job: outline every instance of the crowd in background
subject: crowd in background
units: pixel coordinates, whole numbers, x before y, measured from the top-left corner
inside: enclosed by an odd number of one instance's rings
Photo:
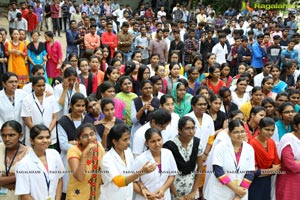
[[[10,3],[7,16],[10,29],[0,28],[0,122],[2,141],[0,145],[0,199],[106,199],[121,200],[142,199],[167,200],[171,199],[188,200],[200,199],[215,200],[219,199],[236,200],[298,199],[300,161],[300,70],[300,49],[297,17],[292,12],[285,18],[272,11],[254,9],[245,1],[243,10],[238,11],[230,7],[224,12],[215,11],[211,5],[195,4],[192,9],[182,3],[158,0],[153,4],[141,2],[134,11],[131,6],[108,0],[101,2],[83,0],[82,5],[74,1],[28,1],[19,3]],[[66,53],[59,41],[59,36],[66,40]]]

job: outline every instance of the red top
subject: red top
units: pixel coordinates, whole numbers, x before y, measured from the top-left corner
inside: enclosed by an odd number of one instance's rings
[[[267,150],[256,138],[252,140],[251,139],[250,144],[254,148],[255,154],[255,158],[256,166],[261,169],[267,169],[272,168],[273,163],[275,165],[281,164],[279,159],[275,142],[271,139],[267,139]]]
[[[222,80],[218,80],[220,81],[216,84],[218,85],[212,85],[212,84],[210,79],[207,79],[206,84],[208,88],[212,90],[215,94],[219,94],[219,91],[221,87],[226,86],[225,82]]]
[[[38,24],[38,16],[34,13],[28,13],[23,17],[27,20],[28,26],[28,30],[26,31],[30,32],[34,31],[37,28]]]
[[[110,50],[111,55],[110,53],[111,58],[113,58],[115,49],[118,45],[118,40],[117,36],[113,33],[110,33],[106,31],[107,32],[104,32],[101,36],[101,40],[102,44],[105,44],[109,45],[110,49]]]

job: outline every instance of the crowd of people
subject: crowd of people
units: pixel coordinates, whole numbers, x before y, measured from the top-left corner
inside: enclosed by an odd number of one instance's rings
[[[247,2],[244,10],[238,12],[231,8],[219,14],[209,5],[198,3],[194,10],[175,2],[173,9],[168,1],[156,1],[157,4],[141,3],[135,11],[129,6],[108,0],[91,2],[84,0],[79,6],[75,1],[59,0],[41,2],[29,0],[21,3],[19,9],[16,3],[10,3],[8,14],[9,29],[0,28],[0,122],[2,143],[0,143],[0,199],[52,199],[73,200],[77,199],[126,200],[138,199],[161,200],[192,200],[196,199],[217,200],[262,200],[273,199],[282,200],[299,199],[298,195],[300,164],[300,70],[300,43],[296,17],[291,12],[285,19],[274,12],[254,9]],[[58,39],[65,32],[66,53]]]

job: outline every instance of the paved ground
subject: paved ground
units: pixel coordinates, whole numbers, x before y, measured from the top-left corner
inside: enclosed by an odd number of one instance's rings
[[[65,58],[66,50],[66,39],[64,31],[62,34],[61,32],[61,36],[63,37],[55,37],[55,40],[58,40],[62,45],[64,58],[63,59]],[[0,27],[2,27],[6,28],[7,31],[8,29],[8,22],[7,18],[3,17],[3,9],[0,9],[1,16],[0,17]],[[40,40],[40,41],[44,42],[45,41],[43,32],[40,32],[41,35]]]

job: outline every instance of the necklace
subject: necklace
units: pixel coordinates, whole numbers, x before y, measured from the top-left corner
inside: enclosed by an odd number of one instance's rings
[[[79,121],[79,120],[75,118],[75,120],[72,116],[72,113],[71,112],[70,117],[73,122],[75,121]],[[81,118],[83,118],[81,114],[80,117],[80,121],[82,122],[83,119]]]

